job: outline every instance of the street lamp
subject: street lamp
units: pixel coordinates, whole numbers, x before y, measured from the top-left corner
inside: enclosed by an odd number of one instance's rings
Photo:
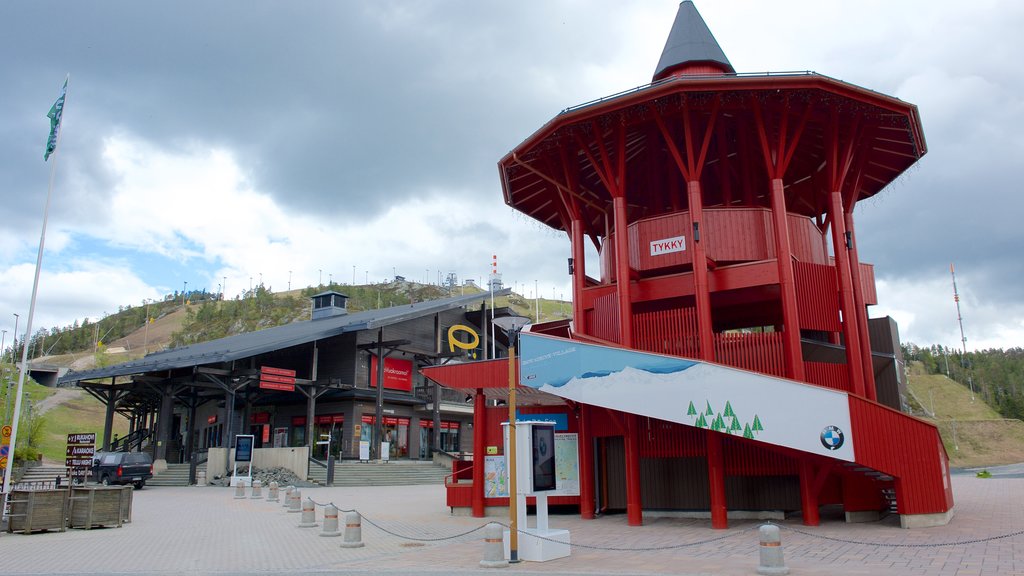
[[[184,281],[182,296],[182,305],[184,306],[186,301],[186,297],[185,295],[187,291],[187,281]]]
[[[491,320],[493,324],[498,326],[505,334],[509,342],[508,354],[509,362],[508,397],[509,423],[509,493],[510,541],[510,563],[518,563],[518,538],[517,515],[518,502],[517,483],[516,446],[516,376],[515,351],[521,329],[529,323],[531,319],[521,316],[505,316]]]

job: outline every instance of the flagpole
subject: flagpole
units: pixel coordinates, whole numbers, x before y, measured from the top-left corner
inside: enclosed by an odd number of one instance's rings
[[[57,124],[56,143],[53,150],[54,161],[51,165],[51,170],[38,251],[29,311],[23,341],[23,348],[15,401],[9,452],[3,478],[3,516],[7,517],[9,492],[23,396],[23,386],[27,370],[29,345],[28,338],[32,331],[34,314],[37,298],[48,216],[55,179],[57,160],[56,155],[62,132],[62,121],[63,105],[66,104],[67,88],[71,74],[67,74],[62,99],[61,119]]]

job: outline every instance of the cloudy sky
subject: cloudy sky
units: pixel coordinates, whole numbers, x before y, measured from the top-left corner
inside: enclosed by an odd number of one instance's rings
[[[567,238],[503,206],[495,162],[563,108],[649,82],[677,9],[676,0],[350,1],[97,2],[14,0],[0,4],[0,323],[9,345],[17,312],[24,331],[51,163],[57,164],[35,327],[65,325],[180,290],[222,287],[230,298],[260,281],[275,290],[334,282],[380,282],[397,273],[413,280],[438,282],[438,274],[482,279],[496,253],[506,284],[523,293],[569,297]],[[861,259],[875,264],[881,302],[870,314],[897,318],[904,342],[960,344],[948,265],[955,262],[969,348],[1024,346],[1024,230],[1018,224],[1022,199],[1016,177],[1024,157],[1024,77],[1017,69],[1024,47],[1024,4],[1010,0],[948,1],[697,0],[698,8],[738,72],[812,70],[918,104],[930,154],[883,193],[856,208]],[[48,164],[42,158],[49,125],[46,115],[67,73],[71,74],[61,146]]]

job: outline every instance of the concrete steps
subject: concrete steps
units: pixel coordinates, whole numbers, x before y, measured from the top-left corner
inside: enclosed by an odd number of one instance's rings
[[[62,484],[67,482],[68,470],[65,466],[38,466],[36,467],[28,468],[20,480],[16,482],[14,488],[27,487],[34,487],[41,488],[44,484],[52,487],[55,483],[57,477],[60,477]]]
[[[145,483],[148,486],[189,486],[189,463],[182,464],[168,464],[168,469],[156,475]],[[201,464],[197,470],[205,470],[205,464]]]
[[[412,485],[441,485],[450,471],[429,461],[394,461],[386,463],[369,463],[345,461],[336,464],[333,486],[389,486]],[[326,486],[326,469],[312,464],[309,469],[309,480]]]

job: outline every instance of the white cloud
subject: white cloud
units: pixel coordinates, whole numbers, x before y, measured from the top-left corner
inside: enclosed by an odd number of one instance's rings
[[[892,316],[898,322],[901,341],[925,346],[935,344],[958,348],[962,345],[952,284],[950,275],[937,275],[919,279],[877,280],[877,291],[880,304],[871,308],[870,313],[872,317]],[[969,350],[1019,346],[1024,340],[1024,305],[998,306],[979,298],[971,277],[958,276],[957,281],[965,334]]]

